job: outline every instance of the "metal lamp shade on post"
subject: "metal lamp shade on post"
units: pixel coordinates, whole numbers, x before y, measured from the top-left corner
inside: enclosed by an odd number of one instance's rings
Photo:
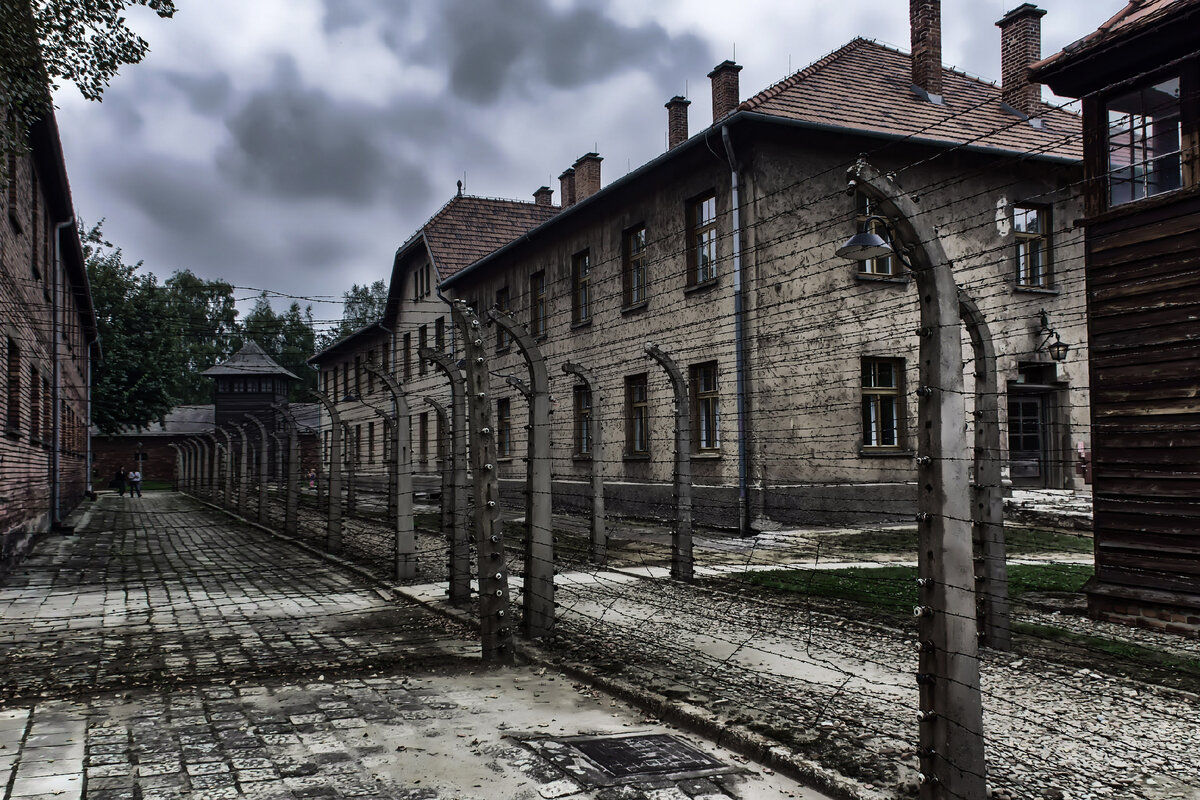
[[[891,245],[876,233],[868,231],[864,231],[854,235],[835,251],[837,256],[853,261],[861,262],[876,258],[892,256],[896,254]]]

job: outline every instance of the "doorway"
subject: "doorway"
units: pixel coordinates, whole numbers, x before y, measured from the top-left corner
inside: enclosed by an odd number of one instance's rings
[[[1057,379],[1055,366],[1050,364],[1024,364],[1019,366],[1019,378],[1008,383],[1007,403],[1008,409],[1008,443],[1010,476],[1014,486],[1042,488],[1061,488],[1065,485],[1064,454],[1069,445],[1064,438],[1068,426],[1063,418],[1067,393],[1066,385]]]

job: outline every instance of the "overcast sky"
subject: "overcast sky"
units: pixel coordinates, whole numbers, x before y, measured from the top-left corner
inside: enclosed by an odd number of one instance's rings
[[[177,0],[178,14],[167,21],[133,8],[129,18],[152,45],[145,62],[124,68],[99,104],[82,100],[72,86],[60,90],[58,118],[77,212],[89,224],[105,217],[106,236],[163,278],[179,268],[233,282],[247,298],[262,289],[316,301],[340,298],[350,284],[387,278],[396,247],[453,195],[461,178],[469,194],[526,199],[542,184],[558,189],[557,174],[594,147],[602,155],[605,184],[665,150],[666,99],[688,93],[692,134],[712,120],[708,70],[727,57],[740,63],[743,99],[859,35],[909,50],[907,0],[242,0]],[[988,80],[999,79],[999,19],[1018,0],[944,0],[943,61]],[[1043,0],[1043,55],[1088,33],[1124,5],[1124,0]],[[340,318],[341,305],[313,302],[317,319]]]

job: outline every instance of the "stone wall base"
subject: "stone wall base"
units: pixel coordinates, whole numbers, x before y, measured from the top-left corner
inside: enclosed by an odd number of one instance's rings
[[[1193,638],[1200,638],[1200,596],[1138,589],[1101,583],[1094,579],[1083,588],[1088,597],[1088,615],[1095,619],[1163,631]]]

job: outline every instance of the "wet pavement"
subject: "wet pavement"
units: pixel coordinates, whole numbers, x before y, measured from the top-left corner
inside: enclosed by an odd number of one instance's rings
[[[822,796],[700,739],[682,733],[556,671],[529,666],[490,668],[479,662],[472,632],[248,526],[238,525],[176,493],[149,493],[142,499],[103,497],[78,520],[77,536],[50,536],[0,584],[0,792],[4,799],[93,798],[99,799],[377,797],[435,800],[442,798],[818,798]],[[649,758],[630,769],[596,762],[581,772],[570,748],[581,735],[623,736],[674,735],[672,748],[713,759],[722,766],[706,770]]]

